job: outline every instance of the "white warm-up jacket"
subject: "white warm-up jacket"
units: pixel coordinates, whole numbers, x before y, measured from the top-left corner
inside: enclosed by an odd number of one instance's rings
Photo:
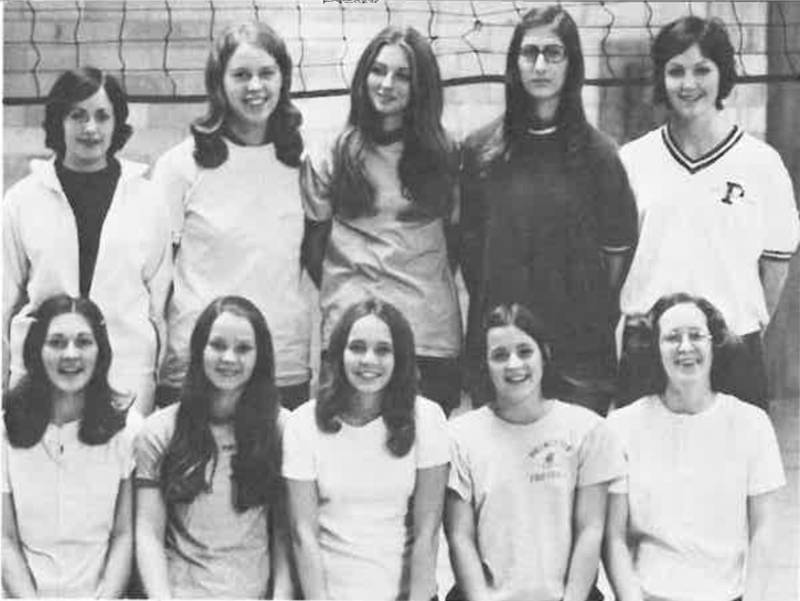
[[[121,174],[102,228],[97,258],[89,295],[104,314],[113,354],[109,380],[114,388],[136,394],[136,405],[140,410],[149,411],[152,405],[156,373],[165,344],[165,304],[171,281],[171,244],[167,211],[145,176],[147,165],[120,160]],[[12,386],[23,375],[22,347],[31,319],[28,315],[50,296],[59,292],[79,297],[79,250],[77,228],[73,212],[59,182],[53,160],[34,160],[31,164],[31,173],[8,190],[3,201],[3,319],[4,377],[9,375]]]

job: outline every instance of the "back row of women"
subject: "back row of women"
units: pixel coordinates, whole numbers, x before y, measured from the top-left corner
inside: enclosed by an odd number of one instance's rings
[[[114,157],[130,135],[125,97],[115,79],[89,68],[66,73],[53,86],[46,107],[46,142],[57,158],[32,165],[32,173],[8,192],[4,202],[4,362],[15,385],[30,367],[22,346],[44,299],[58,292],[90,298],[101,308],[114,356],[108,369],[111,387],[133,393],[139,412],[202,393],[191,386],[192,363],[209,341],[190,337],[204,307],[217,296],[235,294],[250,299],[270,324],[275,352],[275,382],[284,406],[297,407],[309,398],[311,324],[309,302],[301,283],[304,266],[320,289],[324,379],[336,377],[335,328],[350,305],[372,295],[386,300],[408,318],[415,343],[411,372],[419,373],[419,392],[449,411],[460,401],[461,373],[478,374],[487,357],[482,319],[492,307],[522,303],[547,326],[555,397],[605,413],[612,400],[619,407],[647,392],[659,374],[649,353],[657,343],[649,309],[665,294],[681,291],[710,298],[743,341],[715,376],[715,388],[760,405],[767,399],[760,335],[775,308],[798,237],[798,221],[790,180],[775,150],[726,122],[720,109],[735,80],[733,48],[721,24],[689,16],[665,26],[653,42],[655,98],[669,107],[668,123],[617,152],[612,144],[586,121],[581,98],[584,70],[577,27],[566,11],[555,7],[529,11],[514,30],[506,64],[506,114],[456,145],[441,127],[442,95],[437,63],[428,42],[413,29],[386,28],[366,47],[354,73],[348,126],[324,151],[306,153],[300,131],[301,116],[290,100],[291,62],[282,40],[265,24],[248,24],[225,31],[212,50],[205,73],[210,110],[192,125],[192,136],[162,156],[148,181],[140,167]],[[162,469],[155,522],[163,530],[171,500],[179,505],[212,485],[234,473],[236,507],[262,503],[271,480],[246,477],[261,464],[217,459],[243,445],[274,458],[263,439],[246,429],[222,440],[206,425],[162,432],[158,444],[182,448]],[[389,451],[403,457],[413,445],[415,428],[406,413],[385,415]],[[711,324],[669,330],[676,348],[696,348],[709,340]],[[311,512],[314,490],[291,487],[293,468],[304,481],[317,464],[315,459],[289,467],[290,497]],[[460,265],[470,298],[464,343],[453,273]],[[317,419],[324,431],[347,428],[347,405],[335,404]],[[581,445],[557,443],[532,450],[555,462],[562,450],[571,458]],[[298,553],[301,579],[318,573],[319,555]],[[329,484],[352,495],[371,494],[381,476],[363,486]],[[476,404],[487,402],[479,378],[466,378]],[[676,352],[675,363],[688,372],[705,362]],[[433,472],[412,486],[428,488],[444,477]],[[358,445],[323,457],[357,457]],[[198,516],[214,534],[229,527]],[[618,322],[621,362],[616,364],[614,327]],[[411,552],[411,567],[431,558]],[[214,352],[243,353],[238,344]],[[381,381],[369,368],[360,377]],[[369,422],[360,412],[351,425]],[[326,591],[304,582],[304,590]]]
[[[14,384],[23,372],[21,346],[33,309],[54,292],[92,297],[105,313],[114,351],[112,385],[136,393],[136,406],[147,415],[153,408],[157,380],[160,406],[173,401],[187,370],[190,330],[203,307],[218,295],[237,294],[252,300],[274,328],[278,383],[285,406],[292,408],[309,398],[311,322],[308,288],[301,283],[304,266],[320,288],[323,356],[343,308],[371,293],[389,301],[408,316],[415,334],[421,392],[450,411],[460,401],[461,373],[475,373],[481,315],[498,302],[522,302],[542,317],[554,330],[553,359],[562,377],[561,397],[604,414],[613,398],[618,406],[638,397],[641,385],[641,319],[663,293],[685,291],[711,299],[746,343],[725,387],[744,399],[764,406],[767,388],[760,337],[775,309],[798,238],[798,221],[790,178],[775,150],[727,122],[720,109],[735,79],[733,48],[721,23],[686,17],[664,27],[653,43],[655,99],[669,107],[668,123],[617,151],[611,142],[586,121],[581,96],[585,67],[576,25],[564,9],[553,7],[529,11],[514,30],[507,55],[505,114],[456,145],[441,127],[442,89],[436,60],[428,41],[413,29],[385,28],[365,48],[353,77],[350,112],[346,127],[324,151],[307,152],[300,132],[301,116],[290,100],[291,60],[280,37],[265,24],[247,24],[227,30],[214,44],[206,68],[209,111],[191,125],[192,135],[157,160],[151,182],[141,176],[146,167],[114,158],[131,133],[125,96],[114,79],[90,68],[65,73],[53,86],[46,105],[46,145],[55,152],[55,160],[33,162],[31,174],[9,190],[3,204],[3,325],[4,373]],[[454,272],[460,265],[470,298],[464,344]],[[619,321],[622,340],[619,379],[614,330]]]

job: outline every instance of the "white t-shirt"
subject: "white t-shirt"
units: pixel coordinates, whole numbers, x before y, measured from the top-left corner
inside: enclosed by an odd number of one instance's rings
[[[645,314],[662,295],[681,291],[703,296],[718,307],[732,330],[741,335],[757,331],[769,321],[758,270],[759,259],[788,260],[797,247],[800,228],[791,180],[777,152],[770,146],[737,128],[717,147],[696,161],[686,157],[671,137],[665,125],[623,146],[620,155],[635,194],[639,215],[640,237],[633,261],[621,293],[621,310],[625,315]]]
[[[628,478],[614,482],[610,492],[629,495],[629,535],[635,567],[646,599],[655,598],[676,601],[717,601],[737,598],[743,593],[745,559],[748,547],[747,497],[779,489],[785,482],[776,436],[766,413],[761,409],[719,392],[712,407],[698,414],[679,414],[668,410],[657,396],[647,396],[607,417],[608,426],[621,438],[628,460]]]
[[[299,189],[298,170],[285,165],[276,158],[274,145],[240,146],[225,140],[229,155],[222,165],[211,170],[197,167],[193,157],[194,139],[189,138],[162,155],[155,166],[153,180],[169,208],[173,243],[179,246],[175,257],[174,288],[167,314],[168,335],[166,363],[162,372],[162,380],[179,387],[188,366],[189,340],[199,313],[215,298],[221,295],[240,295],[252,301],[266,318],[272,337],[276,360],[276,380],[280,387],[309,381],[311,325],[309,293],[301,284],[300,252],[304,229],[304,215]]]
[[[94,597],[106,562],[120,483],[130,477],[133,470],[132,440],[138,422],[131,418],[129,426],[116,434],[105,444],[89,445],[79,441],[78,434],[80,422],[76,420],[59,426],[49,423],[41,440],[30,448],[11,447],[3,427],[3,492],[12,496],[22,550],[34,579],[38,595],[44,597]]]
[[[601,417],[582,407],[555,401],[550,411],[532,424],[513,424],[499,418],[487,405],[450,421],[452,441],[452,466],[448,487],[473,507],[476,522],[477,546],[493,601],[560,601],[563,596],[573,541],[572,520],[576,489],[617,479],[624,474],[624,461],[619,442],[610,434]]]
[[[338,433],[324,433],[318,428],[315,418],[316,400],[303,404],[290,415],[284,434],[283,476],[290,479],[316,482],[319,498],[319,542],[330,599],[350,599],[389,600],[408,598],[409,554],[412,541],[408,520],[417,470],[447,464],[449,460],[449,444],[444,414],[437,404],[417,396],[415,407],[416,441],[404,457],[393,456],[386,447],[387,428],[382,418],[378,418],[361,427],[354,427],[344,423]]]

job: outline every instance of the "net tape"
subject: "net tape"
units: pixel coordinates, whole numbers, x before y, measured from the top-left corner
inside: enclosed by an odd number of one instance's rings
[[[354,67],[363,48],[379,29],[388,24],[413,26],[429,37],[440,65],[445,86],[504,81],[505,55],[513,27],[527,9],[548,3],[523,1],[411,0],[99,0],[70,1],[10,0],[4,8],[4,104],[29,104],[42,102],[53,81],[64,69],[93,64],[119,77],[132,101],[151,102],[202,101],[205,96],[203,75],[209,44],[227,25],[247,20],[265,20],[284,37],[294,62],[293,94],[301,98],[347,94]],[[649,44],[661,26],[686,13],[718,18],[725,23],[736,51],[740,82],[800,81],[800,43],[797,23],[787,20],[785,2],[561,2],[579,24],[589,86],[643,85],[650,80]]]

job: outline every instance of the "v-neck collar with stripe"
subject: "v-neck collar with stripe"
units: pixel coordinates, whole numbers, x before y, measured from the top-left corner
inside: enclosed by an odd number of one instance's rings
[[[663,143],[672,157],[685,169],[691,174],[695,174],[705,168],[710,166],[717,161],[733,148],[742,137],[744,133],[737,125],[734,125],[726,137],[718,144],[706,153],[695,159],[691,158],[685,154],[671,134],[668,124],[665,124],[661,129],[661,135]]]

